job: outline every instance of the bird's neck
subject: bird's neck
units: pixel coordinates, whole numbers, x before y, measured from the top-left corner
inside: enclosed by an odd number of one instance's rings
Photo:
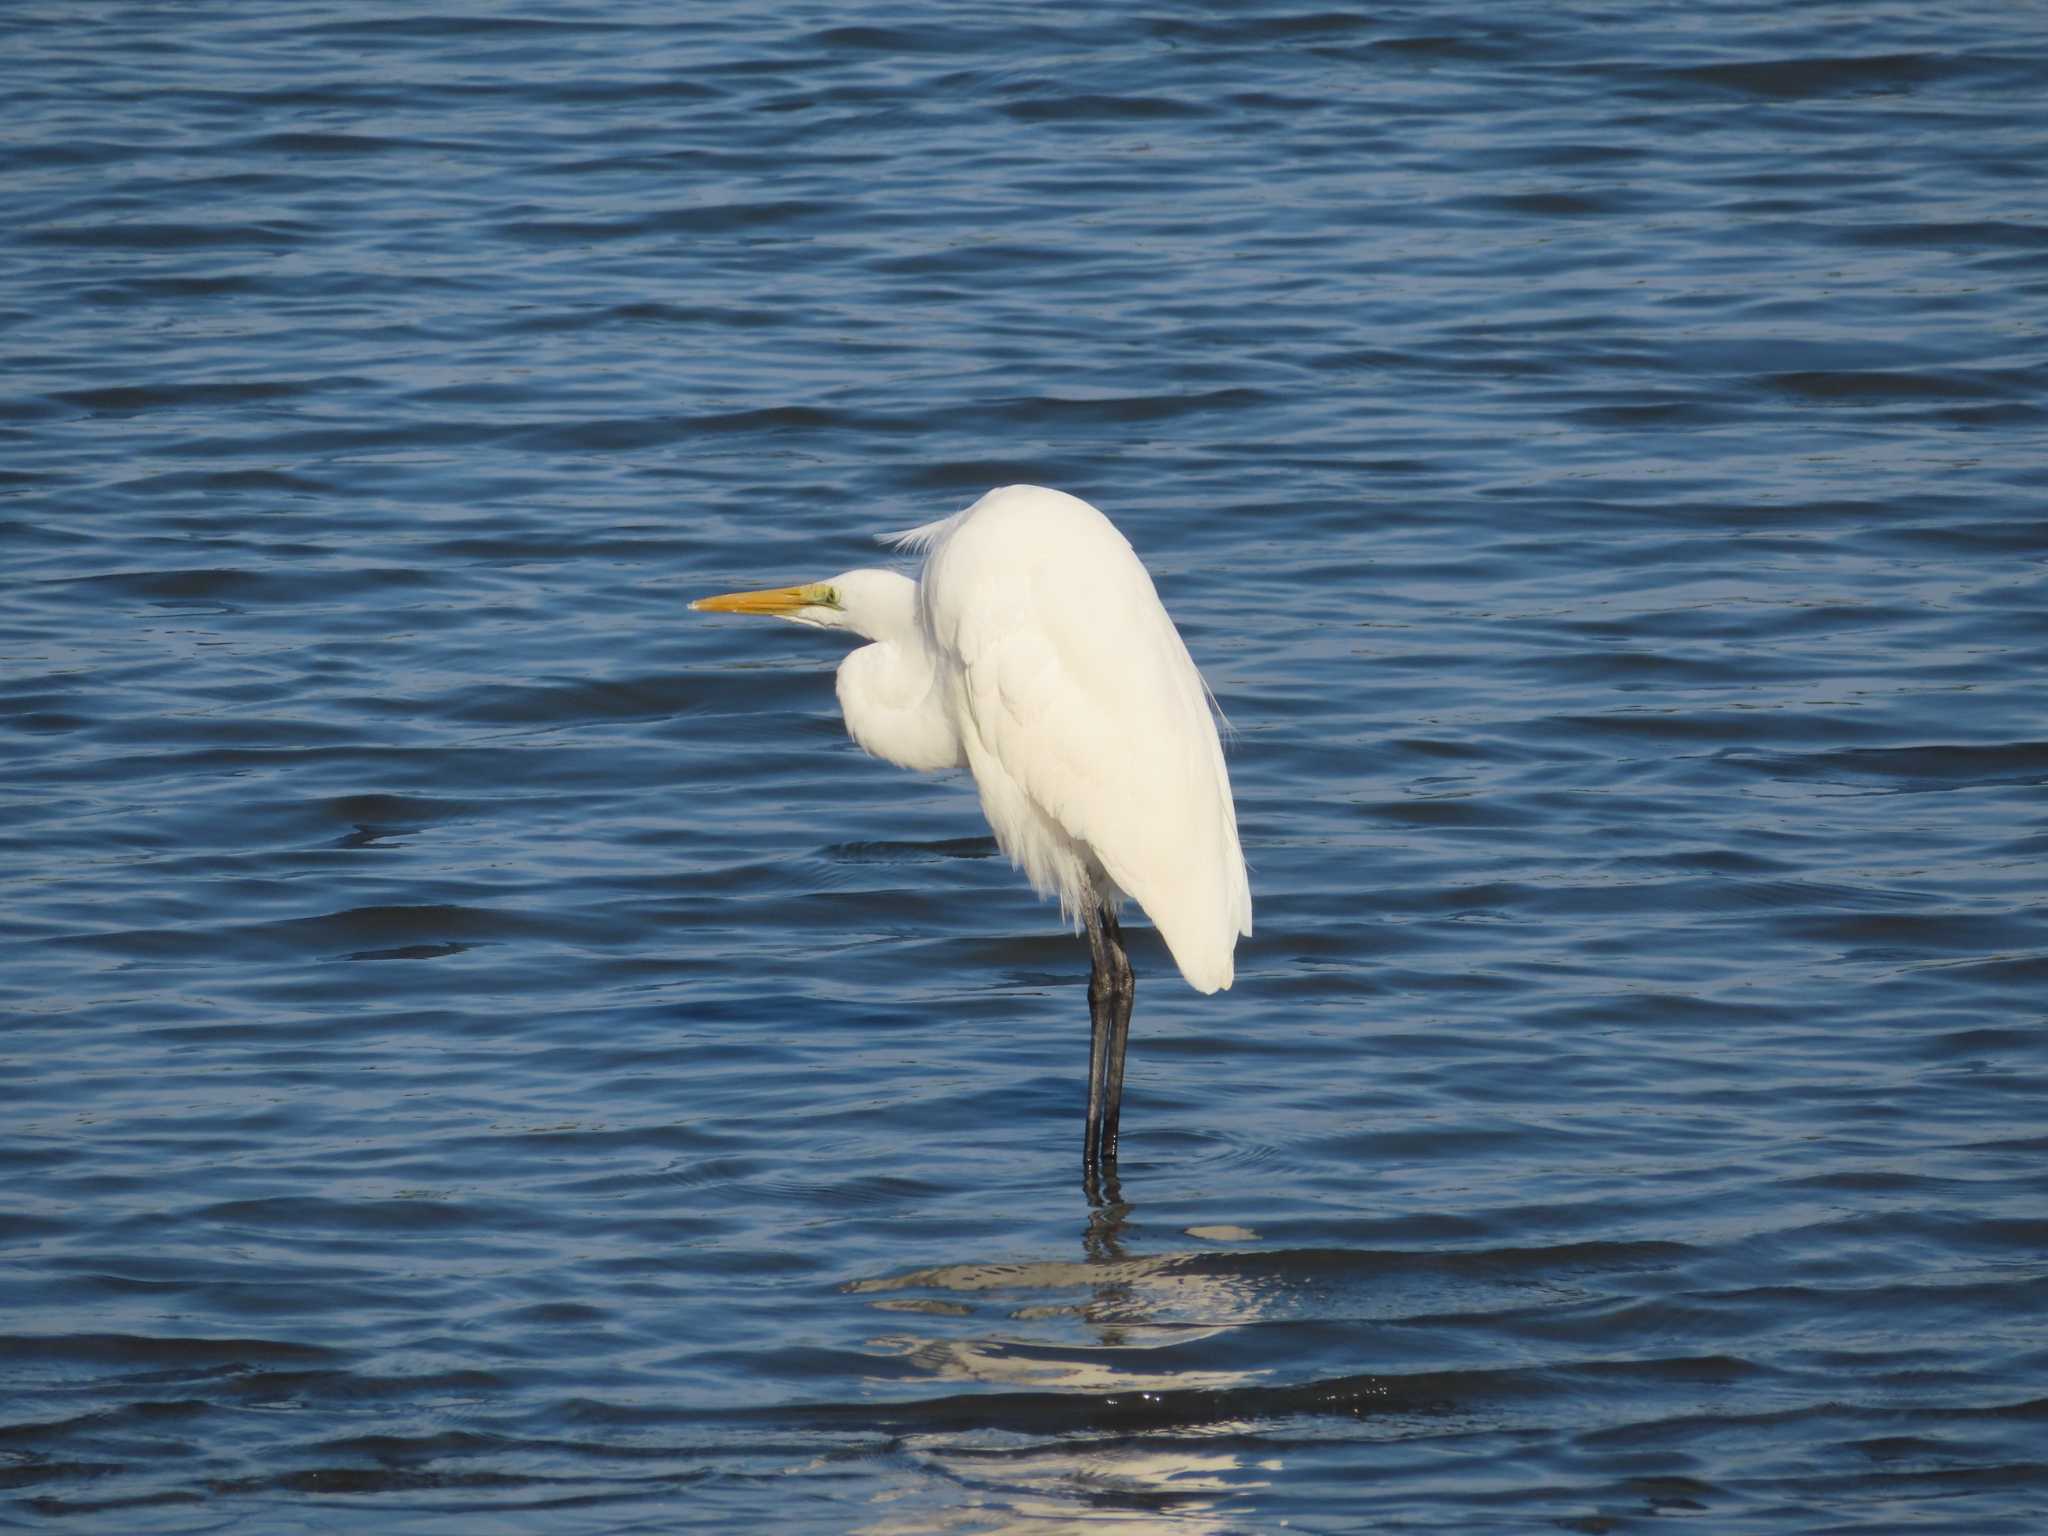
[[[846,573],[833,581],[841,601],[845,627],[869,640],[921,649],[924,644],[918,607],[918,585],[913,579],[895,570],[865,569]]]

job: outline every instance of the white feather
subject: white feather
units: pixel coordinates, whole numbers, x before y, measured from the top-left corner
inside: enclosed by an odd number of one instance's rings
[[[1096,908],[1135,898],[1158,928],[1188,982],[1205,994],[1232,985],[1236,939],[1252,932],[1251,900],[1212,698],[1136,553],[1103,513],[1069,494],[1037,487],[1013,486],[992,491],[959,514],[885,538],[924,557],[919,580],[886,570],[851,570],[827,582],[699,600],[700,608],[775,614],[801,623],[854,630],[875,642],[851,652],[838,669],[838,694],[849,731],[864,750],[911,769],[969,768],[998,844],[1041,894],[1055,896],[1077,927]]]
[[[1206,686],[1128,541],[1097,509],[1062,492],[1020,485],[992,491],[956,516],[895,536],[899,546],[924,549],[918,619],[938,685],[999,845],[1042,895],[1055,895],[1076,922],[1088,901],[1135,898],[1161,933],[1187,981],[1203,993],[1232,985],[1234,942],[1252,931],[1250,896],[1228,777]]]

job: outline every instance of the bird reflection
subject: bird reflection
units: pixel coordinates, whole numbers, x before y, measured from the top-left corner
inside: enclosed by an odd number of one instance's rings
[[[1119,1262],[1126,1258],[1119,1241],[1132,1207],[1124,1201],[1117,1172],[1112,1168],[1104,1174],[1091,1170],[1084,1176],[1083,1188],[1090,1209],[1084,1247],[1089,1261],[1098,1263]]]
[[[960,1402],[986,1403],[973,1428],[946,1428],[906,1435],[903,1446],[937,1481],[864,1530],[875,1536],[967,1531],[1222,1531],[1242,1528],[1242,1496],[1279,1463],[1243,1455],[1242,1439],[1256,1431],[1207,1396],[1255,1384],[1269,1373],[1217,1363],[1228,1353],[1198,1347],[1256,1318],[1270,1303],[1253,1281],[1213,1252],[1138,1253],[1133,1212],[1113,1174],[1091,1185],[1078,1258],[1011,1264],[958,1264],[856,1282],[848,1289],[877,1297],[875,1306],[932,1318],[969,1316],[1000,1306],[1009,1325],[999,1333],[880,1338],[871,1342],[941,1381],[1008,1389]],[[1073,1393],[1071,1418],[1041,1400],[1046,1393]],[[1079,1336],[1024,1336],[1068,1319]],[[1245,1229],[1222,1227],[1214,1232],[1253,1237]]]
[[[857,1536],[924,1536],[928,1533],[1028,1533],[1032,1536],[1093,1536],[1108,1529],[1122,1536],[1191,1536],[1245,1530],[1240,1494],[1267,1486],[1270,1479],[1252,1474],[1280,1470],[1277,1458],[1250,1462],[1235,1452],[1192,1444],[1123,1439],[1052,1443],[1018,1448],[949,1445],[912,1448],[945,1480],[942,1506],[892,1510],[886,1518],[860,1528]],[[1222,1426],[1224,1434],[1250,1426]]]

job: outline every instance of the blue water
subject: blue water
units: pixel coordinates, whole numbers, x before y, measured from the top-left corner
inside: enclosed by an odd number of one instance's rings
[[[0,1525],[86,1532],[1005,1532],[2041,1530],[2048,1519],[2048,116],[2048,33],[2037,5],[1441,4],[1199,7],[77,4],[0,15]],[[872,534],[932,520],[1009,481],[1056,484],[1104,507],[1141,551],[1223,706],[1258,919],[1230,993],[1197,997],[1142,925],[1119,1200],[1091,1206],[1079,1180],[1087,954],[996,853],[963,779],[919,779],[858,755],[836,717],[831,635],[688,613],[687,598],[876,562]]]

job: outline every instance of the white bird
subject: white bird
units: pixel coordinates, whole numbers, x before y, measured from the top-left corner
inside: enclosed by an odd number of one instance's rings
[[[1130,543],[1100,511],[1074,496],[1037,486],[997,488],[952,517],[886,539],[925,556],[918,580],[888,569],[856,569],[818,583],[701,598],[693,609],[777,616],[811,626],[850,630],[873,643],[852,651],[837,668],[837,693],[849,733],[864,751],[912,770],[969,769],[996,842],[1042,897],[1057,894],[1064,916],[1086,932],[1091,950],[1091,1054],[1083,1166],[1091,1173],[1114,1168],[1122,1081],[1134,982],[1116,918],[1124,898],[1135,899],[1152,919],[1188,983],[1204,995],[1232,985],[1236,940],[1252,932],[1250,892],[1227,771],[1206,686]]]

